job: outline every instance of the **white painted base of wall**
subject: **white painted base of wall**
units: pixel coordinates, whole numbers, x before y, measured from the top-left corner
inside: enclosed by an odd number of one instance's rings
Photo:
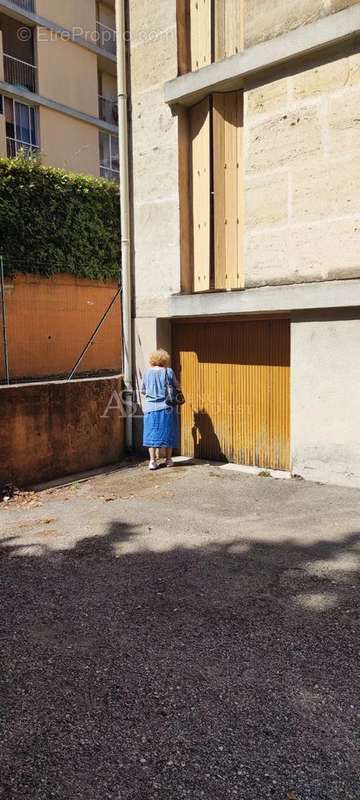
[[[294,477],[300,477],[305,480],[317,483],[353,488],[360,488],[360,474],[352,472],[352,464],[331,463],[325,464],[321,461],[316,461],[310,454],[308,457],[308,463],[299,464],[295,473],[294,471]],[[308,465],[311,461],[311,466]]]
[[[174,463],[178,466],[190,466],[197,463],[202,464],[206,464],[214,466],[222,470],[232,472],[249,474],[258,476],[261,475],[267,476],[278,479],[283,479],[288,480],[292,477],[290,472],[286,471],[268,469],[247,465],[242,465],[234,463],[225,463],[210,461],[212,460],[194,458],[190,456],[180,455],[182,456],[174,456],[173,459]]]
[[[278,479],[283,479],[287,480],[292,478],[291,473],[287,471],[279,470],[267,469],[259,467],[246,465],[242,465],[233,463],[228,463],[224,464],[220,464],[219,468],[225,471],[229,471],[233,472],[250,474],[260,476],[258,475],[269,476]]]

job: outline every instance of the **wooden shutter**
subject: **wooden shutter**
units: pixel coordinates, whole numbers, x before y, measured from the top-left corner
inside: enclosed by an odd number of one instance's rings
[[[211,63],[211,0],[190,0],[190,32],[191,54],[191,70],[194,71],[206,65]]]
[[[243,95],[242,91],[214,94],[213,99],[213,164],[214,186],[214,245],[215,289],[227,289],[240,288],[244,285],[243,270],[243,193],[242,157],[243,143]]]
[[[190,0],[176,0],[177,39],[178,57],[178,74],[182,74],[187,73],[190,69]]]
[[[191,139],[192,161],[192,200],[193,222],[193,251],[194,273],[194,291],[203,291],[210,288],[210,108],[209,97],[191,109]]]
[[[179,108],[178,113],[178,139],[179,151],[178,172],[179,176],[180,218],[180,250],[181,272],[181,291],[185,293],[191,293],[193,290],[194,279],[193,272],[193,242],[192,219],[192,176],[191,137],[191,110],[187,108]]]
[[[244,17],[243,0],[215,0],[215,60],[217,61],[240,52],[244,49],[243,38],[243,23]]]

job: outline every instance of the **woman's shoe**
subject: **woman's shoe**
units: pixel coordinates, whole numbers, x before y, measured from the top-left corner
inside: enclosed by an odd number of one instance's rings
[[[153,471],[154,470],[158,469],[158,465],[156,461],[150,461],[149,466],[149,470]]]
[[[174,467],[174,463],[172,459],[167,459],[166,462],[166,467]]]

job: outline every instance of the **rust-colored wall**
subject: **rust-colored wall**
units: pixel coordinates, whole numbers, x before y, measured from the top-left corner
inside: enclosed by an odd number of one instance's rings
[[[117,287],[115,283],[104,283],[77,278],[66,274],[54,276],[48,279],[30,275],[19,275],[13,280],[7,280],[5,293],[6,301],[10,375],[12,380],[16,379],[63,375],[69,373],[109,304],[116,293]],[[121,306],[119,297],[98,335],[79,368],[80,373],[109,370],[121,372],[122,361],[121,322]],[[0,378],[4,376],[3,359],[0,357]]]
[[[0,388],[0,415],[1,423],[0,446],[0,483],[12,481],[20,487],[119,462],[123,455],[124,421],[117,410],[109,410],[107,418],[102,418],[114,391],[121,388],[121,380],[114,378],[76,381],[69,383],[51,383]]]

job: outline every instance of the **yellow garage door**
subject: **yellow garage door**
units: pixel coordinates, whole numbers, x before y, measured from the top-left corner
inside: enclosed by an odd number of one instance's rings
[[[283,470],[290,470],[290,325],[288,319],[268,320],[177,323],[173,329],[174,366],[178,373],[187,402],[181,412],[181,453],[202,458],[231,461],[236,463]]]

